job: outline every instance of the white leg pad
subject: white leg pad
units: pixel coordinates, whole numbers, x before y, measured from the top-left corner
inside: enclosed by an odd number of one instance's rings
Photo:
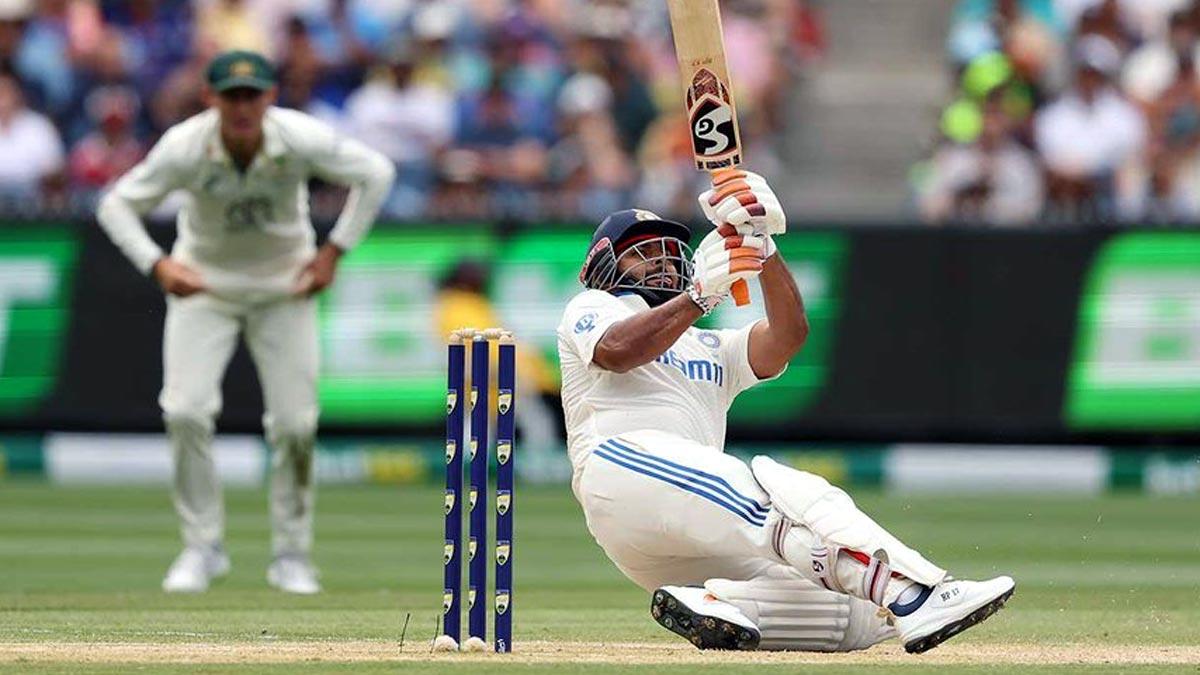
[[[796,651],[843,652],[863,649],[896,636],[896,631],[874,605],[863,600],[822,589],[793,571],[781,566],[783,572],[772,578],[762,577],[746,581],[711,579],[704,584],[707,591],[736,607],[757,625],[761,633],[760,649],[770,651]]]
[[[834,545],[855,550],[886,561],[891,569],[914,581],[931,586],[945,579],[947,573],[898,540],[860,510],[846,493],[819,476],[786,467],[765,456],[756,456],[751,462],[752,473],[765,492],[771,497],[773,506],[788,519],[807,528],[817,537]],[[787,561],[800,569],[806,569],[809,561],[792,560]]]

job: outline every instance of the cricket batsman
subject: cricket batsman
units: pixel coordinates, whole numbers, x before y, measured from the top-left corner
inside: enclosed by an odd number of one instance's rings
[[[224,520],[222,497],[212,451],[214,420],[221,408],[221,380],[240,337],[246,341],[263,389],[265,433],[273,450],[270,473],[270,513],[273,559],[266,574],[269,585],[290,593],[313,594],[321,589],[310,557],[313,538],[313,454],[318,415],[317,393],[318,359],[316,294],[333,282],[339,258],[365,237],[391,185],[395,170],[385,157],[302,113],[274,107],[277,80],[273,65],[259,53],[235,51],[218,55],[207,67],[206,97],[209,109],[169,129],[142,162],[125,174],[100,201],[97,214],[100,226],[142,274],[152,275],[167,295],[163,347],[164,383],[159,400],[174,459],[173,501],[180,520],[184,547],[161,583],[167,592],[201,592],[231,568],[223,546]],[[326,242],[318,250],[308,210],[307,182],[314,176],[350,188],[346,206]],[[141,218],[177,189],[189,197],[177,218],[178,237],[171,253],[165,254],[147,234]]]
[[[805,343],[808,328],[802,296],[771,237],[785,235],[786,221],[778,199],[762,177],[746,171],[726,168],[715,175],[714,188],[700,196],[700,204],[714,228],[690,254],[688,228],[637,208],[612,214],[597,228],[580,274],[585,290],[570,300],[557,331],[562,371],[562,393],[575,492],[594,538],[625,576],[652,593],[651,612],[657,622],[701,648],[839,651],[861,649],[898,635],[908,652],[923,652],[994,614],[1014,592],[1014,581],[1006,575],[982,582],[958,580],[894,537],[857,507],[850,496],[821,477],[789,468],[760,455],[748,464],[723,453],[727,410],[739,392],[779,376]],[[692,325],[726,298],[734,281],[758,279],[767,317],[739,330],[705,330]]]

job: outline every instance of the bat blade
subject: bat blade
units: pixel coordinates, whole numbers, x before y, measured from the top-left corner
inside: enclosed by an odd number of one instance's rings
[[[718,4],[717,0],[667,0],[683,89],[686,113],[690,128],[694,159],[698,169],[710,171],[740,164],[742,160],[742,149],[735,104],[729,76]]]
[[[690,133],[694,159],[697,169],[709,172],[738,165],[743,161],[741,138],[726,57],[718,0],[667,0]],[[731,290],[736,304],[742,306],[750,302],[748,284],[739,280]]]

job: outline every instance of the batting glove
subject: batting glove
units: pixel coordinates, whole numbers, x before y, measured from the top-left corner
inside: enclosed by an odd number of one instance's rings
[[[748,226],[745,234],[730,226],[724,226],[710,232],[697,247],[693,255],[692,285],[687,291],[690,298],[707,314],[729,295],[731,286],[739,280],[748,280],[757,276],[762,270],[768,238],[750,234]]]
[[[786,232],[786,217],[776,195],[762,176],[742,169],[723,169],[713,173],[713,188],[699,195],[699,202],[707,218],[715,225],[731,224],[735,226],[750,225],[756,232],[770,235],[778,235]]]

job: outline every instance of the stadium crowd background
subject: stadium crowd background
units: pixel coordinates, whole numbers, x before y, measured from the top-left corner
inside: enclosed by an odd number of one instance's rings
[[[1161,223],[1194,222],[1200,218],[1200,81],[1196,63],[1200,53],[1200,3],[1193,0],[959,0],[948,35],[947,52],[956,96],[940,115],[936,144],[927,161],[918,165],[912,177],[919,212],[930,222],[980,222],[1015,224],[1070,222]]]
[[[383,215],[396,219],[431,217],[593,218],[633,203],[670,213],[691,213],[701,177],[692,168],[664,2],[647,0],[0,0],[0,212],[6,215],[87,214],[104,187],[138,161],[165,129],[202,109],[202,68],[213,54],[229,48],[255,49],[271,56],[280,67],[280,104],[308,111],[382,151],[397,164],[399,179]],[[788,125],[779,97],[800,67],[821,53],[823,39],[818,17],[806,2],[794,0],[734,0],[723,4],[744,133],[761,171],[779,170],[774,140]],[[314,211],[329,214],[341,203],[336,190],[317,186]]]

